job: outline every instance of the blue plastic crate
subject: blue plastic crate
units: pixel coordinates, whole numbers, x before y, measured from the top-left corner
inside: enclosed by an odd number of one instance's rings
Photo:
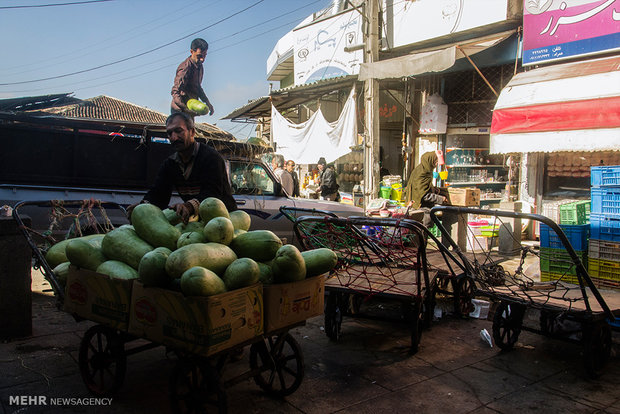
[[[620,166],[597,166],[595,167],[591,167],[591,187],[600,186],[620,186]]]
[[[601,214],[591,213],[590,219],[591,235],[593,239],[613,241],[620,241],[620,218],[613,217]]]
[[[620,187],[599,187],[591,189],[591,213],[600,214],[611,217],[620,218]]]
[[[587,244],[590,234],[590,225],[586,224],[581,225],[560,225],[560,227],[565,234],[574,250],[579,251],[585,251],[589,248]],[[546,225],[540,222],[540,247],[545,248],[566,249],[556,232]]]

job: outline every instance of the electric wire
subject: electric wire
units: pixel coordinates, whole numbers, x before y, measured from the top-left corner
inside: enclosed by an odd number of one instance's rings
[[[114,0],[84,0],[86,1],[72,2],[58,3],[38,5],[31,5],[9,6],[0,6],[0,9],[14,9],[35,8],[53,7],[58,6],[81,5],[85,4],[98,3],[116,1]]]
[[[140,57],[179,42],[197,34],[198,33],[230,19],[265,1],[266,0],[259,0],[254,3],[239,11],[234,13],[200,29],[182,37],[135,55],[97,66],[91,68],[60,75],[45,78],[14,82],[0,83],[0,86],[5,86],[32,83],[62,78],[84,73],[107,67],[130,60]]]

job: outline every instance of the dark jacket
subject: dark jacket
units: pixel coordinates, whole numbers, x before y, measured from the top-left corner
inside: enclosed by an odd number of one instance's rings
[[[320,176],[320,189],[322,194],[332,194],[338,191],[339,187],[336,181],[336,174],[332,167],[325,167]]]
[[[223,201],[229,211],[233,211],[237,209],[228,178],[224,160],[216,150],[200,142],[198,149],[193,158],[193,164],[185,167],[186,178],[184,174],[182,162],[176,153],[166,159],[159,170],[153,188],[145,195],[144,199],[156,205],[162,209],[168,207],[173,189],[177,190],[184,202],[194,198],[200,201],[208,197],[216,197]]]
[[[299,197],[300,195],[300,188],[298,175],[296,171],[294,171],[290,174],[292,175],[294,185],[292,197]]]
[[[185,109],[181,105],[185,105],[189,99],[200,99],[205,102],[208,101],[205,93],[201,85],[203,77],[204,69],[202,64],[192,62],[190,56],[178,66],[173,86],[171,92],[172,98],[171,109],[178,111]]]

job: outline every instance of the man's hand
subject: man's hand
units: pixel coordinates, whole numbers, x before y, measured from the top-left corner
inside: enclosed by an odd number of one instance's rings
[[[135,203],[133,204],[128,206],[126,210],[126,214],[128,219],[131,225],[131,216],[132,212],[136,206],[140,204],[141,203]]]
[[[188,201],[189,202],[175,204],[171,207],[181,218],[184,224],[186,224],[189,222],[189,218],[194,214],[194,208],[192,204]]]
[[[188,223],[190,218],[194,215],[197,215],[199,212],[199,207],[200,203],[196,199],[192,199],[187,201],[183,203],[176,204],[171,207],[181,218],[184,224]]]
[[[210,102],[208,102],[206,103],[209,109],[209,115],[213,115],[214,111],[214,109]]]

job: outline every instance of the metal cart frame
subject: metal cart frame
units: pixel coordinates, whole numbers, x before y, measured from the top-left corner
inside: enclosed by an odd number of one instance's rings
[[[547,336],[581,344],[584,349],[584,363],[587,374],[594,378],[600,376],[611,352],[611,330],[620,330],[620,322],[593,281],[564,232],[555,222],[545,216],[528,213],[447,206],[436,206],[431,211],[431,217],[444,236],[447,236],[454,253],[451,257],[459,260],[459,267],[476,281],[479,294],[486,296],[498,304],[493,321],[493,339],[500,349],[509,350],[513,348],[521,331],[526,330]],[[481,264],[468,258],[459,248],[442,225],[436,214],[440,212],[447,214],[474,214],[496,217],[501,223],[501,218],[516,219],[527,219],[544,223],[555,232],[569,256],[576,271],[578,285],[567,284],[561,281],[554,282],[534,283],[510,278],[501,280],[500,283],[484,283],[492,274],[496,282],[496,273],[501,267],[500,260]],[[538,327],[527,326],[523,323],[527,312],[538,311]],[[521,266],[527,254],[533,251],[529,248],[521,248],[521,264],[515,273],[522,271]],[[548,292],[549,289],[558,289],[560,293],[555,297]],[[620,292],[612,298],[620,298]],[[447,247],[440,247],[448,253]],[[594,297],[594,301],[590,301],[590,296]]]
[[[252,378],[260,388],[275,397],[283,397],[291,394],[299,388],[304,376],[305,367],[301,347],[288,331],[294,327],[304,325],[305,320],[295,324],[264,333],[245,342],[220,351],[208,357],[187,352],[180,348],[168,349],[178,355],[178,362],[170,378],[170,398],[172,409],[176,412],[198,412],[208,407],[215,408],[221,413],[227,413],[226,388]],[[91,393],[97,396],[113,395],[122,386],[126,371],[127,357],[162,345],[145,338],[140,338],[104,324],[97,324],[87,329],[80,342],[78,363],[83,382]],[[94,200],[45,200],[41,201],[23,201],[16,204],[13,210],[13,215],[34,254],[35,268],[40,268],[45,278],[49,282],[58,301],[57,306],[62,309],[65,297],[64,291],[47,260],[20,216],[20,208],[31,206],[43,208],[59,205],[68,208],[83,208],[90,206],[118,208],[125,215],[125,209],[118,204],[109,202],[104,203]],[[222,373],[228,362],[235,359],[234,355],[246,345],[250,345],[249,370],[230,379],[222,380]],[[125,346],[139,339],[145,339],[150,343],[128,348]],[[77,322],[85,320],[77,315],[72,315]]]

